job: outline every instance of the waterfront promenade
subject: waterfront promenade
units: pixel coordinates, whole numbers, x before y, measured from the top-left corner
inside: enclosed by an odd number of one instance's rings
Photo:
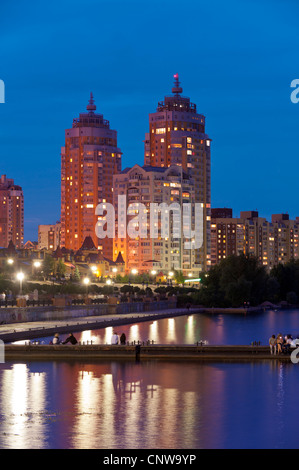
[[[165,318],[172,318],[177,316],[195,313],[198,313],[203,310],[199,308],[170,308],[170,309],[142,312],[118,314],[104,314],[96,316],[77,317],[73,318],[48,320],[28,322],[20,322],[0,325],[0,339],[6,343],[9,342],[34,339],[53,335],[57,332],[63,334],[63,333],[78,332],[86,330],[105,328],[111,326],[115,326],[160,319]]]
[[[91,345],[44,345],[26,344],[12,345],[10,344],[5,346],[5,360],[32,360],[36,361],[63,360],[89,360],[93,361],[104,360],[147,360],[162,360],[179,361],[183,360],[203,362],[216,362],[269,361],[276,361],[291,362],[290,354],[286,354],[274,355],[270,353],[268,346],[249,346],[245,345],[225,346],[210,346],[197,344],[193,345],[158,345],[146,343],[131,345]]]

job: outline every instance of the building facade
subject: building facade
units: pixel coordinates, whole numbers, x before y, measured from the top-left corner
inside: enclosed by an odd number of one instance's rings
[[[50,225],[38,225],[38,249],[43,250],[41,249],[51,250],[55,251],[60,246],[61,242],[61,223],[57,222],[56,224]]]
[[[0,246],[6,248],[8,247],[10,240],[17,249],[22,248],[24,241],[24,199],[22,187],[14,184],[14,180],[6,178],[6,175],[2,175],[0,182]]]
[[[146,166],[165,167],[172,165],[181,166],[184,171],[192,176],[194,183],[194,202],[203,204],[203,226],[204,238],[202,248],[195,251],[195,260],[196,270],[205,270],[211,265],[210,252],[210,222],[211,218],[210,209],[211,205],[210,186],[210,150],[211,140],[205,131],[205,115],[197,113],[196,105],[190,102],[190,98],[181,95],[182,91],[179,81],[178,74],[176,74],[171,96],[165,96],[164,101],[159,102],[155,113],[149,114],[149,133],[145,134],[144,147],[144,162]]]
[[[252,255],[258,258],[260,264],[269,269],[280,263],[284,264],[292,259],[296,260],[299,259],[299,248],[298,244],[299,230],[299,217],[294,220],[290,220],[288,214],[273,214],[270,222],[259,216],[257,211],[247,211],[241,212],[239,218],[227,217],[214,217],[218,214],[212,208],[211,233],[211,261],[213,266],[230,255],[237,255],[241,253],[248,255]]]
[[[193,273],[195,262],[195,249],[186,249],[185,243],[188,239],[186,229],[184,233],[183,218],[178,210],[175,216],[171,209],[181,208],[183,203],[194,203],[194,183],[191,177],[181,166],[173,165],[164,168],[158,167],[133,165],[134,167],[125,169],[119,174],[114,176],[114,204],[116,220],[116,236],[114,240],[114,257],[121,253],[124,260],[127,273],[163,272],[166,276],[176,270],[181,271],[186,275]],[[137,203],[142,203],[144,207],[144,218],[137,219],[137,211],[128,212],[128,207]],[[163,224],[160,208],[163,203],[167,204],[170,213],[166,217],[168,231]],[[136,236],[132,232],[128,234],[128,227],[136,228]],[[125,233],[126,237],[119,236],[120,233]],[[191,215],[191,223],[194,222]]]
[[[61,246],[76,251],[81,247],[86,237],[91,236],[98,250],[111,260],[113,256],[113,240],[107,238],[102,240],[98,239],[95,232],[97,217],[95,210],[99,203],[113,203],[113,175],[118,173],[121,169],[121,152],[117,145],[117,132],[111,129],[108,121],[104,119],[103,115],[96,113],[96,107],[91,93],[86,113],[80,113],[79,118],[74,119],[72,128],[65,130],[65,145],[61,151]]]

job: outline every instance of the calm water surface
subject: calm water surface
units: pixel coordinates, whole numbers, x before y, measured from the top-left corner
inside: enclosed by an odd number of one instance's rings
[[[89,361],[11,363],[0,364],[0,448],[52,448],[147,449],[254,448],[299,448],[298,428],[299,416],[298,400],[299,380],[299,365],[274,362],[203,364],[192,362],[142,361],[138,363],[127,361],[98,361],[93,363]],[[123,326],[118,329],[118,334],[125,332],[128,341],[149,339],[159,343],[192,344],[201,339],[208,340],[210,344],[250,344],[252,340],[267,344],[270,335],[280,333],[291,333],[296,336],[299,332],[299,310],[294,310],[270,311],[254,315],[193,315]],[[112,327],[101,330],[84,332],[75,334],[80,341],[92,340],[96,343],[110,343]],[[46,343],[51,338],[43,338]]]
[[[229,344],[233,345],[242,344],[249,344],[253,341],[261,341],[262,344],[268,344],[268,340],[271,335],[280,333],[285,334],[291,333],[296,337],[299,333],[299,310],[280,310],[274,311],[270,310],[259,314],[241,315],[222,315],[196,314],[186,315],[174,318],[156,320],[128,325],[124,325],[117,328],[117,332],[120,334],[124,332],[128,341],[145,341],[149,340],[159,344],[193,344],[200,340],[206,340],[211,344]],[[107,328],[98,330],[89,330],[75,334],[76,338],[81,342],[92,341],[97,344],[110,343],[112,334],[114,330],[111,326]],[[53,338],[42,338],[47,343]],[[61,339],[65,339],[68,335],[61,335]]]
[[[299,413],[298,409],[299,365],[263,362],[258,363],[200,364],[193,362],[145,362],[139,363],[110,361],[94,363],[67,362],[19,363],[0,365],[0,448],[36,448],[133,449],[267,448],[299,448],[298,427]]]

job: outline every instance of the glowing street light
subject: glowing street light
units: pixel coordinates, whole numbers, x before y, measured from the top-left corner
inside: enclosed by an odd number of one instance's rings
[[[20,294],[22,294],[22,281],[24,280],[24,276],[25,277],[23,272],[18,272],[16,276],[17,280],[19,280],[20,284]]]
[[[94,265],[93,264],[90,268],[93,273],[95,273],[97,271],[97,267]]]
[[[134,268],[134,269],[131,270],[131,273],[135,275],[136,274],[138,274],[138,270]]]
[[[33,262],[33,266],[36,268],[42,267],[41,266],[41,262],[36,260],[36,261]]]
[[[151,273],[152,275],[156,275],[157,273],[157,271],[156,270],[152,270]]]
[[[111,279],[107,279],[106,282],[107,285],[111,285],[112,283]]]
[[[86,291],[88,295],[88,286],[90,282],[89,278],[88,277],[84,277],[86,278],[83,278],[83,283],[84,283],[86,287]]]
[[[12,258],[8,258],[7,262],[10,266],[11,265],[15,262],[14,261]]]
[[[175,274],[171,271],[168,273],[170,277],[171,277]]]
[[[117,272],[117,268],[115,266],[112,270],[112,272],[116,273]]]

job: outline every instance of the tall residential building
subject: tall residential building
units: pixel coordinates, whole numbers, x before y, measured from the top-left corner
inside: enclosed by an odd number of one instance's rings
[[[273,214],[271,222],[259,216],[257,211],[242,211],[239,218],[221,217],[212,217],[211,226],[211,260],[213,265],[218,263],[223,259],[231,255],[237,255],[241,253],[254,256],[258,258],[260,265],[264,265],[269,269],[280,263],[284,264],[292,259],[296,260],[299,259],[299,220],[289,220],[288,214]],[[212,209],[212,216],[216,215]]]
[[[7,179],[6,175],[2,175],[0,182],[0,246],[7,248],[10,241],[13,243],[16,248],[22,248],[24,240],[24,199],[22,187],[14,184],[14,179]]]
[[[44,249],[51,250],[55,251],[60,246],[61,240],[61,223],[56,221],[56,224],[50,225],[38,225],[38,250]]]
[[[110,129],[109,121],[105,120],[101,114],[96,113],[96,106],[91,93],[86,113],[80,113],[79,118],[74,119],[72,128],[65,130],[65,147],[62,148],[61,157],[61,246],[77,251],[82,245],[87,236],[91,236],[96,247],[108,258],[113,259],[113,240],[108,238],[98,239],[95,232],[98,216],[94,213],[98,203],[113,203],[113,175],[121,171],[121,152],[117,145],[117,131]]]
[[[183,90],[180,86],[178,74],[176,74],[171,96],[165,96],[164,101],[159,102],[155,113],[149,114],[149,133],[145,134],[144,147],[144,164],[155,167],[168,167],[172,165],[181,166],[183,170],[191,175],[194,181],[195,202],[203,205],[203,226],[204,238],[202,248],[195,252],[195,268],[199,270],[205,270],[211,265],[210,254],[210,209],[211,205],[210,186],[210,148],[211,140],[205,132],[205,115],[197,113],[196,105],[190,102],[190,98],[181,95]]]
[[[116,235],[125,229],[126,239],[118,236],[114,239],[114,257],[121,253],[125,262],[125,268],[128,273],[135,269],[140,273],[152,271],[161,271],[166,275],[175,270],[182,270],[185,275],[194,275],[195,255],[194,250],[187,249],[184,243],[188,241],[186,227],[183,226],[183,218],[175,219],[171,207],[175,208],[176,203],[181,207],[183,203],[194,203],[194,183],[191,177],[181,166],[173,165],[167,168],[145,166],[141,167],[137,164],[130,168],[126,168],[119,174],[114,176],[114,204],[116,216]],[[151,204],[161,205],[161,203],[166,203],[169,209],[169,236],[163,236],[161,215],[157,212],[156,220]],[[125,220],[121,220],[127,212],[129,204],[140,203],[144,204],[146,218],[140,223],[136,221],[136,212],[127,216]],[[134,224],[138,232],[135,237],[128,233],[127,228],[130,224]],[[151,238],[150,222],[157,232]],[[178,229],[178,222],[180,225],[179,232],[181,236],[175,236],[179,233],[174,231],[174,223]],[[147,231],[141,235],[142,226]],[[119,196],[125,197],[123,201]]]

